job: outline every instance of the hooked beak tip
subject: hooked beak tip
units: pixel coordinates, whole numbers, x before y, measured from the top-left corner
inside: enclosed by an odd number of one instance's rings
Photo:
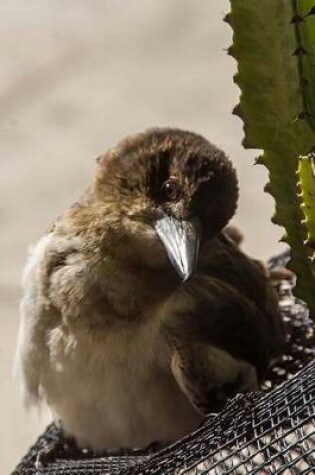
[[[191,272],[191,273],[183,275],[182,279],[182,283],[184,283],[189,279],[193,272]]]
[[[171,262],[181,279],[183,283],[189,279],[193,273],[196,265],[199,245],[199,237],[195,225],[190,221],[180,221],[169,216],[165,216],[156,222],[155,228],[158,235],[164,245],[169,258]]]

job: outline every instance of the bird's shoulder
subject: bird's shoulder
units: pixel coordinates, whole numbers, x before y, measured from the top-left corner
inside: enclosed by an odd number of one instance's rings
[[[218,237],[208,242],[202,251],[202,258],[198,271],[203,274],[220,280],[234,288],[246,297],[251,299],[261,307],[266,299],[266,294],[270,291],[270,286],[264,265],[259,261],[249,257],[230,239],[222,232]]]
[[[261,315],[260,321],[264,320],[268,328],[269,340],[271,351],[274,355],[278,355],[283,346],[285,331],[282,317],[281,317],[277,295],[267,271],[267,267],[260,261],[250,258],[236,245],[222,233],[217,239],[210,243],[204,254],[202,264],[199,271],[200,273],[216,280],[220,286],[228,290],[228,295],[238,294],[253,307],[254,314]]]

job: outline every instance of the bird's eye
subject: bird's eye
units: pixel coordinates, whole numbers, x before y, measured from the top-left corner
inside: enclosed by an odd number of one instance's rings
[[[172,177],[164,183],[162,187],[162,193],[164,198],[169,201],[175,201],[179,198],[180,194],[180,187],[178,181],[176,177]]]

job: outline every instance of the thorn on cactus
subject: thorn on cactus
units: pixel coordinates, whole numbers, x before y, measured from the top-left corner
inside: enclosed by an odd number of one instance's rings
[[[237,116],[241,117],[242,113],[240,104],[237,104],[232,110],[232,114]]]
[[[264,157],[265,156],[261,155],[259,156],[255,159],[255,160],[254,164],[257,165],[265,165],[265,162]]]
[[[225,16],[224,14],[223,21],[229,24],[231,24],[232,15],[230,13],[227,13]]]
[[[237,72],[233,77],[233,82],[238,85],[239,85],[240,81],[240,76]]]
[[[306,239],[304,242],[304,244],[313,250],[315,250],[315,240],[310,239]]]
[[[302,20],[303,22],[303,17],[299,16],[301,15],[295,14],[297,15],[294,15],[290,23],[292,24],[296,24],[301,22]]]
[[[306,111],[302,111],[302,112],[298,114],[298,116],[293,120],[295,121],[304,120],[311,117],[310,113]]]
[[[231,56],[235,58],[236,58],[235,53],[236,55],[235,50],[235,49],[232,44],[228,49],[227,47],[227,53]]]
[[[308,80],[303,77],[302,76],[300,83],[303,89],[303,87],[306,87],[310,85],[308,84],[310,84]]]
[[[307,55],[308,53],[308,51],[302,46],[298,46],[293,53],[293,56],[300,56]]]

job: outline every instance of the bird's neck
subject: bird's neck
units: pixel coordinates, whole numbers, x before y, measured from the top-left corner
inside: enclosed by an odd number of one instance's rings
[[[146,240],[142,242],[138,240],[134,241],[119,225],[119,219],[115,222],[115,217],[105,209],[93,209],[89,206],[78,206],[70,209],[60,224],[60,233],[68,234],[70,229],[74,236],[81,236],[85,244],[85,252],[88,257],[91,267],[93,267],[104,296],[121,316],[133,316],[137,313],[142,314],[146,308],[164,300],[180,285],[180,281],[172,267],[161,244],[154,248],[148,244]]]
[[[101,276],[100,280],[103,292],[115,310],[121,317],[129,319],[141,319],[147,313],[148,309],[153,308],[161,303],[171,295],[179,285],[179,280],[171,274],[163,269],[151,269],[132,260],[128,260],[115,256],[110,256],[107,254],[103,261],[104,263],[101,270]]]

